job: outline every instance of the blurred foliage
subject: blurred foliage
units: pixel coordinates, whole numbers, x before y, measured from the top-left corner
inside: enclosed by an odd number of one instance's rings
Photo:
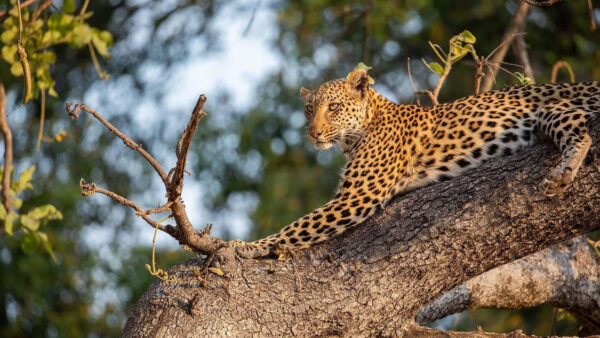
[[[40,227],[44,225],[49,221],[62,219],[62,214],[52,204],[46,204],[34,207],[26,213],[19,214],[23,201],[17,196],[27,189],[34,189],[31,180],[35,170],[35,166],[23,170],[19,175],[18,178],[12,181],[9,190],[9,195],[11,206],[10,212],[8,212],[3,205],[0,205],[0,221],[3,221],[5,234],[11,237],[17,235],[20,239],[21,247],[24,253],[34,253],[41,245],[48,253],[56,264],[57,261],[52,249],[48,236],[45,232],[40,231]],[[1,177],[4,169],[3,166],[0,170]]]
[[[140,1],[90,1],[86,23],[100,32],[109,31],[114,39],[110,61],[102,61],[111,78],[109,89],[102,91],[88,51],[77,50],[61,43],[52,48],[56,60],[46,56],[54,77],[50,83],[63,97],[97,101],[110,121],[154,154],[165,154],[175,143],[183,126],[174,131],[168,121],[181,118],[165,105],[169,74],[187,60],[220,50],[224,40],[218,27],[240,19],[250,27],[256,5],[278,12],[272,49],[280,55],[282,66],[256,89],[254,103],[242,109],[228,108],[232,94],[212,95],[206,105],[210,116],[201,123],[190,159],[190,170],[202,187],[202,204],[216,215],[229,213],[237,204],[248,203],[253,226],[249,237],[257,238],[271,233],[326,202],[334,193],[344,159],[336,150],[318,153],[304,140],[303,106],[298,94],[301,85],[314,88],[326,80],[343,77],[360,61],[373,67],[370,74],[376,82],[374,87],[396,102],[412,102],[412,90],[406,73],[406,60],[430,60],[436,57],[427,42],[442,44],[467,29],[477,38],[477,52],[487,56],[500,42],[518,1],[444,1],[422,0],[380,1],[272,1],[244,3],[206,0]],[[62,99],[48,99],[45,126],[55,134],[64,129],[68,135],[61,143],[44,144],[43,151],[34,153],[38,108],[29,105],[19,110],[14,103],[8,110],[13,126],[18,172],[36,163],[33,191],[28,191],[21,210],[50,203],[63,213],[63,221],[45,224],[44,230],[52,241],[58,264],[50,264],[47,255],[25,255],[16,242],[0,236],[0,331],[3,336],[117,336],[129,308],[154,279],[143,268],[151,254],[149,243],[139,241],[133,213],[101,198],[80,199],[77,183],[82,176],[121,195],[139,197],[148,205],[159,202],[160,196],[146,196],[153,183],[151,170],[90,118],[66,124]],[[600,79],[600,34],[591,32],[586,1],[566,1],[551,7],[531,9],[525,40],[537,82],[549,82],[551,66],[560,59],[569,62],[578,81]],[[547,334],[553,312],[546,307],[512,312],[490,310],[470,312],[462,316],[458,328],[472,329],[476,324],[498,332],[522,327],[527,333]],[[454,64],[440,95],[440,103],[473,93],[475,65],[466,58]],[[23,96],[21,81],[11,75],[10,63],[0,62],[0,71],[11,101]],[[418,89],[430,89],[439,78],[419,62],[412,62],[412,73]],[[84,32],[75,47],[91,43],[101,55],[103,43],[112,44],[107,35],[94,37],[93,30],[78,28]],[[158,250],[157,257],[163,267],[190,256],[183,250]],[[155,122],[149,127],[138,121],[146,106],[159,106]],[[575,334],[572,322],[566,317],[557,321],[556,334]],[[72,9],[81,7],[82,1],[63,1],[63,15],[77,16]],[[516,82],[506,74],[498,74],[496,89]],[[147,81],[148,64],[159,70],[155,82]],[[220,12],[233,8],[228,21],[218,20]],[[154,115],[142,115],[144,123]],[[510,52],[506,61],[516,62]],[[227,226],[215,222],[215,229]],[[109,244],[97,244],[101,237]]]

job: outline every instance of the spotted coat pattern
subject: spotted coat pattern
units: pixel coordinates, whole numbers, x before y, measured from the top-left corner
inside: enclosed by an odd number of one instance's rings
[[[431,107],[395,104],[382,96],[369,86],[367,73],[363,70],[355,70],[346,78],[327,82],[313,92],[302,88],[301,95],[306,104],[305,114],[308,121],[308,139],[319,149],[326,149],[337,143],[348,158],[338,192],[331,201],[266,238],[250,243],[233,241],[237,254],[247,258],[280,253],[290,249],[304,248],[329,239],[361,223],[394,196],[432,182],[447,180],[479,165],[488,158],[511,155],[521,147],[530,145],[541,135],[549,138],[562,150],[562,160],[550,173],[542,184],[542,190],[548,197],[562,193],[572,181],[584,159],[591,143],[587,130],[587,122],[600,108],[600,82],[550,84],[518,86],[467,97],[452,102]]]

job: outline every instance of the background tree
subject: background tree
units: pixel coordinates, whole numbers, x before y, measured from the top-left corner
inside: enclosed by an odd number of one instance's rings
[[[171,158],[164,145],[175,143],[178,108],[166,97],[166,77],[189,59],[217,53],[223,46],[223,13],[229,13],[229,20],[242,21],[248,37],[261,33],[252,30],[261,23],[252,18],[264,12],[275,13],[272,48],[279,57],[280,67],[256,87],[251,104],[241,108],[230,104],[236,100],[229,91],[216,92],[207,103],[208,118],[200,125],[190,162],[192,177],[200,182],[202,207],[213,212],[204,214],[200,222],[210,222],[225,235],[238,230],[227,227],[228,215],[248,215],[252,221],[250,239],[266,235],[328,199],[334,191],[342,158],[333,152],[318,154],[302,140],[304,124],[297,92],[300,85],[310,86],[345,75],[360,59],[372,66],[377,88],[395,101],[411,102],[412,89],[406,75],[406,57],[411,56],[413,77],[419,89],[431,88],[437,80],[418,60],[435,58],[426,41],[441,43],[467,28],[477,36],[476,50],[485,55],[493,50],[499,43],[519,3],[515,1],[497,2],[465,1],[454,3],[436,1],[364,2],[262,2],[258,5],[208,1],[182,1],[172,4],[148,2],[91,2],[89,24],[102,30],[107,29],[114,35],[113,59],[101,63],[112,78],[107,84],[99,84],[87,50],[56,49],[57,61],[50,70],[57,75],[55,87],[62,99],[48,98],[46,116],[49,136],[66,129],[68,136],[63,143],[42,144],[42,151],[34,153],[39,112],[35,106],[16,109],[23,85],[4,68],[1,75],[7,89],[7,113],[15,134],[15,152],[22,159],[16,170],[37,163],[33,192],[25,198],[30,205],[54,204],[63,214],[63,222],[48,224],[46,231],[54,244],[59,264],[51,265],[45,255],[24,255],[14,243],[1,236],[1,268],[0,328],[11,335],[28,334],[68,335],[86,332],[110,335],[119,331],[129,305],[151,282],[142,265],[149,260],[148,241],[137,241],[132,213],[114,207],[108,200],[81,201],[76,185],[81,176],[126,196],[141,196],[148,205],[154,203],[147,182],[155,189],[157,182],[151,179],[149,168],[134,164],[134,155],[124,150],[121,143],[87,120],[75,127],[68,125],[63,110],[65,97],[100,104],[94,108],[110,113],[109,119],[161,160]],[[572,65],[577,80],[600,79],[598,34],[591,31],[587,3],[572,0],[546,8],[534,8],[529,15],[525,39],[537,82],[547,82],[554,62],[564,59]],[[442,102],[472,93],[474,66],[465,61],[456,65],[439,97]],[[524,328],[538,334],[548,333],[553,310],[547,309],[511,314],[502,329]],[[486,321],[481,315],[464,316],[458,327],[471,328]],[[165,252],[158,255],[161,265],[183,260],[180,249],[169,259]],[[514,83],[513,79],[500,72],[496,88]],[[560,328],[564,321],[557,322],[559,333],[573,333],[574,326]],[[519,62],[509,51],[506,61]],[[115,238],[97,244],[96,238]]]

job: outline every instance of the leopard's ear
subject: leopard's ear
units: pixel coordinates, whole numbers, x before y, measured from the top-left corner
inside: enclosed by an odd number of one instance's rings
[[[350,92],[353,93],[362,98],[365,96],[369,83],[369,77],[366,70],[362,69],[356,69],[349,73],[346,79],[346,84]]]
[[[303,87],[301,87],[300,91],[300,95],[303,101],[307,102],[310,101],[313,95],[313,92]]]

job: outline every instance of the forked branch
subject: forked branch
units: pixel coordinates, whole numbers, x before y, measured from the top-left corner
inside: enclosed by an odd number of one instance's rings
[[[167,175],[160,164],[138,144],[107,121],[97,112],[83,104],[75,104],[67,102],[66,109],[71,119],[78,119],[80,110],[87,112],[101,122],[107,129],[120,138],[130,148],[138,152],[152,166],[163,182],[167,194],[168,202],[162,206],[152,209],[144,210],[134,202],[108,190],[100,188],[93,184],[79,184],[83,195],[90,195],[97,192],[105,195],[120,203],[136,210],[136,215],[143,219],[154,228],[169,234],[183,246],[198,254],[213,255],[218,249],[228,246],[225,242],[210,235],[208,231],[196,231],[189,220],[181,197],[185,167],[188,152],[194,133],[201,118],[206,115],[202,108],[207,98],[202,94],[198,100],[188,124],[180,138],[175,151],[177,159],[176,166]],[[152,219],[149,215],[161,212],[170,212],[170,216],[174,218],[176,226],[162,225]]]

